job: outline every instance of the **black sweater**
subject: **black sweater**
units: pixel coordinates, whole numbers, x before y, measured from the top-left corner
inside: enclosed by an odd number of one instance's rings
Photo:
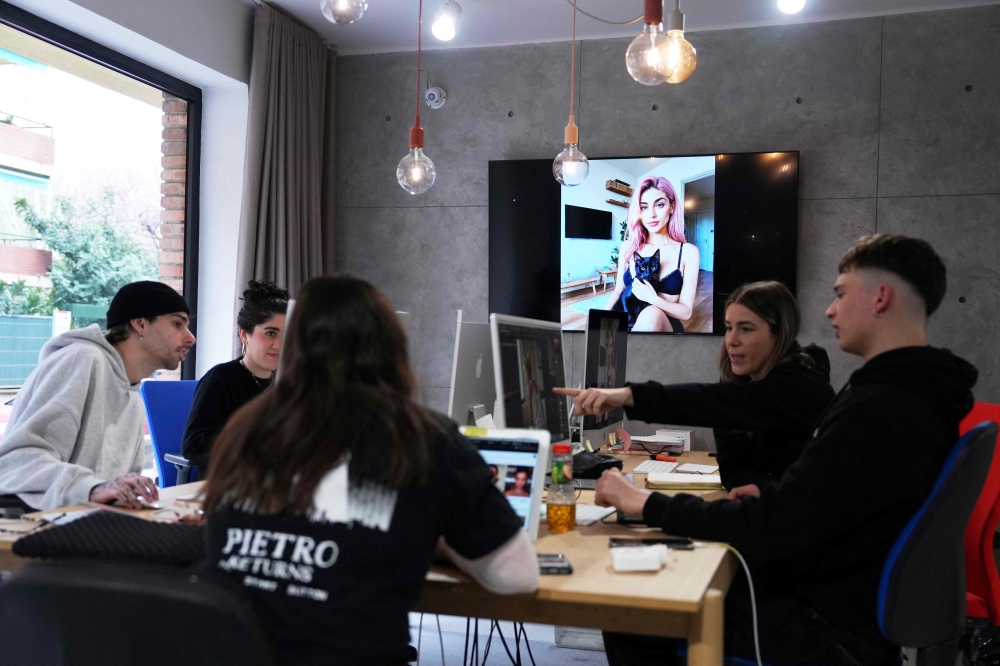
[[[634,406],[625,410],[629,418],[650,422],[713,428],[722,483],[728,489],[753,483],[762,488],[778,481],[787,468],[797,460],[819,417],[836,395],[830,385],[828,356],[822,348],[810,345],[805,350],[814,361],[814,367],[792,361],[778,364],[760,381],[740,381],[709,384],[681,384],[665,386],[654,382],[631,384]]]
[[[254,381],[253,374],[236,359],[213,367],[203,376],[195,390],[192,407],[188,417],[182,442],[182,454],[199,466],[199,478],[203,478],[214,442],[232,414],[245,404],[268,388],[272,379]]]
[[[925,346],[891,350],[872,359],[856,372],[825,413],[802,454],[775,486],[763,490],[760,499],[706,501],[689,495],[651,495],[644,508],[645,520],[671,534],[730,543],[749,558],[753,569],[770,593],[794,595],[809,605],[835,627],[872,644],[887,644],[877,626],[876,601],[880,574],[892,544],[928,494],[952,445],[958,440],[958,423],[971,410],[977,371],[970,364],[946,351]]]

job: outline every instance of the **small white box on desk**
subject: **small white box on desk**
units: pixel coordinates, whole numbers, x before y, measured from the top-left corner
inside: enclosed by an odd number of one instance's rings
[[[689,451],[692,449],[693,437],[693,431],[689,430],[659,429],[655,433],[660,436],[681,438],[684,440],[683,451]]]

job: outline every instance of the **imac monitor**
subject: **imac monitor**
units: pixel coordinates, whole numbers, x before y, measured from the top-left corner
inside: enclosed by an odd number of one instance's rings
[[[534,320],[495,314],[491,314],[490,320],[497,405],[494,421],[498,427],[543,429],[549,431],[552,442],[570,441],[569,411],[566,398],[552,392],[553,387],[566,387],[561,327],[559,323]]]
[[[550,439],[549,433],[539,430],[463,428],[461,432],[478,448],[481,455],[493,473],[493,481],[498,490],[504,495],[533,541],[537,538],[541,500],[543,491]]]
[[[621,388],[625,385],[628,327],[628,315],[623,311],[592,310],[589,311],[585,339],[586,358],[584,379],[586,388]],[[624,409],[620,407],[607,413],[603,417],[587,416],[583,419],[584,440],[591,439],[597,448],[599,442],[603,442],[609,432],[613,431],[620,426],[624,418]]]
[[[493,354],[489,324],[481,323],[463,322],[459,310],[448,413],[449,417],[460,425],[479,425],[478,420],[493,413],[495,401],[495,383],[493,363]]]

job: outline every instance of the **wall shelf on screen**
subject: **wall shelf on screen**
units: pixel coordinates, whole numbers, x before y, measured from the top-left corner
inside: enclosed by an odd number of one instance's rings
[[[609,180],[605,182],[607,190],[626,197],[631,197],[633,193],[632,189],[628,184],[618,180]]]
[[[629,204],[630,203],[615,199],[606,199],[607,203],[611,204],[625,208],[629,208]]]

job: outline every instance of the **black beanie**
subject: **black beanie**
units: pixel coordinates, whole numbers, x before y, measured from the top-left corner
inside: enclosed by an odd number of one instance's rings
[[[168,285],[153,281],[140,281],[125,285],[116,294],[112,300],[107,315],[107,325],[109,329],[137,318],[151,319],[160,315],[180,312],[190,314],[189,306],[181,295]]]

